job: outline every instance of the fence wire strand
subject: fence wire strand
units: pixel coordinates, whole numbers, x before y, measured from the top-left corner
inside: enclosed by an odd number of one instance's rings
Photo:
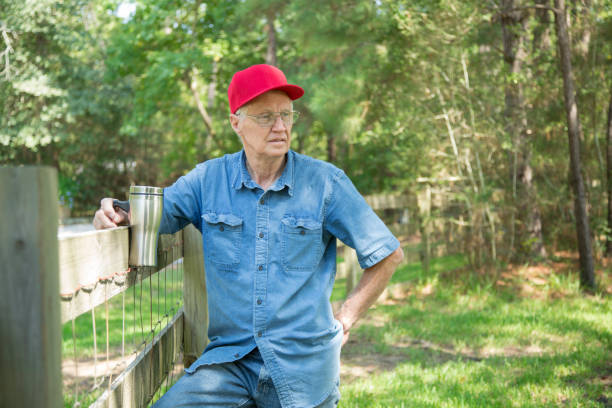
[[[109,346],[110,342],[109,333],[109,317],[108,298],[107,293],[108,285],[105,285],[105,298],[104,302],[105,306],[105,314],[106,336],[106,370],[108,371],[110,364],[110,353]],[[110,390],[110,387],[112,379],[112,370],[111,372],[108,381],[107,389]]]
[[[79,388],[80,380],[79,382],[78,361],[77,348],[76,343],[76,339],[75,318],[72,310],[73,308],[72,301],[69,306],[71,317],[72,315],[71,322],[71,326],[73,346],[73,356],[75,373],[74,392],[74,400],[73,407],[80,407],[79,396]]]

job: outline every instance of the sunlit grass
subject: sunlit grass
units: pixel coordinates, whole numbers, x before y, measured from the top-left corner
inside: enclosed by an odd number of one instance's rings
[[[393,275],[389,284],[408,282],[416,282],[414,283],[424,282],[429,278],[434,277],[439,273],[443,271],[450,271],[459,269],[465,266],[466,262],[464,256],[460,255],[450,255],[432,259],[431,262],[429,273],[424,273],[420,262],[414,262],[403,265],[398,268]],[[337,278],[334,286],[330,300],[333,302],[341,300],[346,297],[346,278]]]
[[[341,384],[342,399],[339,407],[547,407],[551,406],[590,407],[609,406],[612,399],[609,379],[612,375],[612,314],[608,295],[585,296],[579,291],[577,273],[552,274],[533,297],[526,296],[516,289],[524,278],[519,272],[512,286],[502,287],[496,284],[497,275],[467,271],[465,259],[460,254],[432,259],[429,273],[423,272],[420,263],[410,263],[398,268],[391,283],[408,283],[405,297],[375,306],[352,332],[350,341],[343,351],[343,365],[351,364],[350,355],[391,356],[393,367],[384,367],[364,377],[357,376]],[[158,307],[162,314],[166,303],[179,304],[182,298],[181,277],[176,270],[176,278],[168,279],[166,297],[162,296],[163,274],[158,285],[156,275],[125,294],[126,344],[139,343],[150,331],[150,322],[156,323]],[[122,328],[122,294],[109,301],[109,344],[115,353],[120,349]],[[77,357],[91,357],[93,338],[90,313],[76,319]],[[99,360],[105,351],[105,310],[103,305],[95,309]],[[70,357],[73,349],[71,321],[63,327],[63,349],[65,357]],[[331,300],[342,300],[345,294],[346,281],[338,278]],[[90,404],[101,391],[80,398],[82,405]],[[72,395],[65,395],[66,406],[72,406]],[[140,321],[140,306],[144,311],[142,327]],[[154,314],[149,312],[152,303]]]
[[[551,282],[552,290],[542,286],[538,297],[524,297],[511,288],[497,288],[491,278],[464,270],[459,273],[443,273],[414,281],[409,294],[395,304],[379,305],[369,312],[363,323],[352,331],[352,339],[343,351],[343,362],[351,366],[351,358],[364,352],[381,356],[392,356],[397,365],[380,370],[365,377],[356,377],[341,386],[342,396],[340,407],[548,407],[552,406],[589,407],[611,406],[612,398],[610,379],[612,372],[612,311],[608,295],[587,296],[579,292],[574,282],[578,280],[577,272]],[[566,297],[547,297],[546,293],[557,293],[561,288]]]

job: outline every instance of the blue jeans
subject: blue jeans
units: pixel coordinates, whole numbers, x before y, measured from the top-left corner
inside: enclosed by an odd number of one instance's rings
[[[259,351],[256,347],[252,352],[237,361],[219,364],[201,366],[192,374],[185,373],[177,382],[153,407],[158,408],[201,407],[240,407],[277,408],[281,407],[273,382],[266,369]],[[337,407],[340,397],[337,385],[334,390],[317,408],[332,408]]]

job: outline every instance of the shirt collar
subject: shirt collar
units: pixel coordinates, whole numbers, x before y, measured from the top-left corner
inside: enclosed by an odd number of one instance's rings
[[[294,152],[290,149],[286,155],[287,161],[282,174],[269,189],[278,192],[286,187],[290,196],[294,195],[292,191],[294,183]],[[257,185],[252,179],[248,171],[246,164],[246,154],[245,156],[244,148],[237,157],[238,162],[234,168],[237,169],[234,179],[233,187],[238,190],[244,186],[248,188],[253,189],[257,187]]]

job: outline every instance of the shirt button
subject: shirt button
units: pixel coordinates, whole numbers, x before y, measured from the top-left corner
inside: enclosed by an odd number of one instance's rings
[[[233,357],[238,358],[240,356],[239,353],[237,353],[233,355],[235,356]]]
[[[263,238],[264,236],[264,235],[261,231],[259,234],[259,238]]]
[[[258,298],[260,299],[257,299],[257,304],[260,305],[262,304],[262,299]]]
[[[263,270],[263,266],[261,265],[259,265],[258,270],[261,271]]]
[[[266,201],[262,198],[259,202],[262,206],[265,202]]]
[[[300,235],[305,235],[305,231],[303,230],[301,230],[300,233]]]
[[[220,226],[219,229],[220,231],[224,231],[224,227],[222,226]]]
[[[262,337],[263,334],[262,331],[258,331],[257,335],[259,336],[257,337]]]

